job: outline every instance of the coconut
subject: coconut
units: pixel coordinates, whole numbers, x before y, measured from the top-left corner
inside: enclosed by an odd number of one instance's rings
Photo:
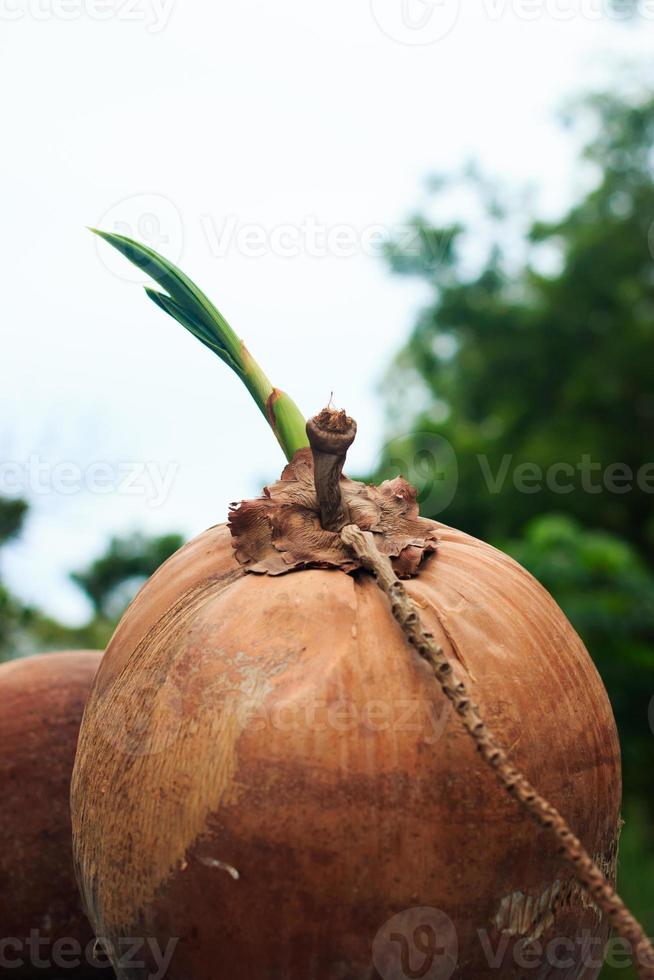
[[[73,871],[69,801],[70,782],[80,723],[89,690],[101,659],[100,652],[80,651],[32,656],[0,664],[0,825],[4,842],[0,854],[0,936],[3,968],[17,978],[83,976],[94,972],[89,958],[94,935],[83,911]]]
[[[421,659],[407,654],[406,641],[370,575],[354,569],[336,534],[315,535],[321,515],[310,481],[310,459],[304,450],[262,500],[246,502],[233,512],[231,525],[209,530],[170,559],[149,581],[123,619],[107,651],[89,702],[80,739],[72,796],[77,863],[87,911],[116,964],[124,937],[154,937],[161,949],[177,939],[169,980],[371,978],[375,938],[393,916],[417,908],[438,909],[454,924],[463,976],[498,977],[476,932],[484,929],[494,951],[505,936],[500,976],[517,978],[525,971],[513,948],[526,940],[585,937],[602,945],[609,928],[562,861],[515,802],[501,793]],[[399,564],[420,551],[420,572],[405,585],[429,628],[455,664],[515,761],[566,814],[612,881],[615,873],[620,796],[619,746],[607,694],[581,641],[549,595],[523,568],[495,549],[455,529],[418,518],[414,495],[402,480],[379,488],[384,505],[402,501],[393,514]],[[289,534],[309,512],[309,528],[291,552]],[[377,956],[393,956],[399,947],[388,940]],[[355,484],[371,514],[370,489]],[[578,968],[585,947],[576,945],[573,964]],[[304,549],[314,541],[313,562]]]
[[[584,645],[550,595],[510,557],[456,529],[419,517],[415,491],[401,478],[372,488],[342,476],[345,453],[356,429],[345,414],[327,410],[306,425],[292,401],[271,385],[207,297],[167,260],[122,236],[102,235],[167,289],[148,295],[234,368],[250,389],[291,462],[260,498],[234,505],[228,523],[209,529],[167,561],[142,589],[117,628],[97,676],[81,730],[71,792],[75,863],[87,912],[122,980],[135,980],[155,971],[166,949],[168,980],[383,980],[520,977],[597,977],[611,923],[633,942],[634,952],[650,955],[647,940],[614,891],[621,791],[619,743],[607,695]],[[122,963],[122,949],[139,936],[142,968]],[[651,961],[640,976],[654,977]]]

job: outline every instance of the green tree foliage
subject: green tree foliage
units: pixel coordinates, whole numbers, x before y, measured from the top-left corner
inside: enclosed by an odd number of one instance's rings
[[[60,623],[37,608],[23,603],[11,593],[0,579],[0,660],[27,653],[65,649],[104,649],[124,609],[137,590],[155,570],[183,544],[183,538],[177,534],[148,537],[140,533],[112,539],[106,550],[85,569],[70,576],[91,602],[93,612],[88,621],[81,626],[73,627]],[[0,499],[0,545],[19,534],[27,511],[26,502]]]
[[[19,532],[22,526],[25,515],[27,511],[27,503],[20,499],[0,498],[0,547],[16,536]]]
[[[6,656],[12,642],[12,638],[24,622],[25,618],[25,610],[19,601],[13,597],[0,577],[0,661]],[[18,499],[0,498],[0,549],[20,532],[27,509],[27,504],[22,500]]]
[[[421,277],[433,294],[393,367],[388,386],[399,392],[421,389],[425,408],[391,421],[396,429],[415,432],[406,449],[409,459],[429,446],[432,433],[443,435],[456,450],[459,471],[458,490],[442,519],[482,536],[496,538],[518,533],[529,519],[548,510],[565,511],[585,522],[625,537],[649,557],[654,545],[654,467],[651,447],[654,428],[654,263],[652,255],[654,204],[651,149],[654,136],[654,100],[632,106],[607,97],[587,102],[577,117],[580,128],[595,130],[581,158],[594,184],[560,221],[524,226],[522,202],[500,201],[496,192],[472,174],[468,176],[484,205],[484,220],[473,226],[434,223],[423,216],[415,220],[416,237],[389,246],[389,258],[396,273]]]
[[[20,628],[25,622],[25,610],[19,602],[0,580],[0,662],[10,655],[12,640]]]
[[[177,534],[168,534],[156,537],[146,537],[140,533],[124,537],[115,537],[111,540],[105,553],[97,559],[84,571],[73,573],[72,579],[84,592],[91,602],[96,616],[111,620],[117,619],[137,590],[157,568],[183,544],[183,538]]]

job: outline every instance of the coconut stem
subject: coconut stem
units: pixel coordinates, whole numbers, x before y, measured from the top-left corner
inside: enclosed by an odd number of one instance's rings
[[[314,466],[314,481],[320,509],[322,527],[326,530],[338,532],[351,521],[341,494],[340,482],[347,452],[355,437],[357,429],[356,422],[347,416],[345,412],[327,407],[307,422],[306,431],[312,451]]]
[[[407,640],[430,666],[441,689],[451,703],[483,759],[494,773],[501,786],[516,799],[540,826],[551,831],[556,841],[558,853],[570,863],[579,882],[622,939],[629,942],[640,980],[654,980],[654,947],[642,928],[557,809],[541,796],[522,773],[511,764],[506,753],[487,726],[463,681],[455,679],[453,665],[444,650],[424,627],[417,607],[394,572],[390,559],[379,552],[373,534],[348,521],[347,509],[342,499],[340,480],[348,449],[356,434],[356,423],[344,413],[327,408],[307,423],[307,432],[314,459],[314,480],[321,512],[321,523],[325,529],[339,532],[344,544],[374,576],[379,587],[388,597],[393,615],[403,631]]]

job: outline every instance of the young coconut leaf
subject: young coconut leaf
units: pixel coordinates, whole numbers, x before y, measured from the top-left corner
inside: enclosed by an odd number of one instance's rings
[[[152,249],[125,236],[94,229],[90,229],[158,283],[165,293],[146,286],[146,293],[153,302],[177,321],[225,362],[242,380],[270,425],[288,460],[291,460],[296,451],[308,445],[305,429],[306,422],[298,408],[289,396],[273,386],[257,363],[222,315],[208,298],[179,268]]]

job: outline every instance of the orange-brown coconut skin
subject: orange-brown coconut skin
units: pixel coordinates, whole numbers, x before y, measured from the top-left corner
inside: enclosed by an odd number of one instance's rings
[[[2,948],[6,975],[17,978],[83,976],[93,973],[88,964],[67,971],[59,967],[32,969],[28,941],[32,929],[44,941],[37,952],[43,961],[51,960],[55,942],[68,937],[85,947],[94,936],[83,910],[73,871],[69,798],[71,776],[83,710],[102,655],[91,650],[33,656],[0,665],[0,827],[3,835],[0,851],[0,940],[17,939],[20,949],[13,945]],[[9,966],[19,959],[23,960],[23,967]]]
[[[279,577],[248,575],[235,559],[229,529],[211,528],[172,557],[143,588],[119,626],[101,666],[82,726],[72,791],[75,860],[88,914],[99,934],[108,937],[116,952],[121,936],[178,938],[168,980],[366,980],[378,977],[371,957],[376,934],[392,915],[421,905],[443,910],[458,934],[458,967],[433,976],[478,980],[523,977],[526,970],[515,963],[514,947],[522,938],[606,938],[608,929],[553,849],[552,842],[497,784],[476,753],[428,669],[408,646],[371,576],[333,570],[303,570]],[[583,645],[554,601],[530,575],[505,555],[457,530],[437,524],[438,548],[407,586],[429,628],[457,661],[491,727],[538,789],[558,806],[610,877],[614,879],[621,788],[618,740],[605,690]],[[595,978],[600,966],[582,971],[569,965],[528,971],[528,976]],[[505,938],[504,957],[490,967],[487,959]],[[146,974],[128,968],[119,976],[133,980]]]

